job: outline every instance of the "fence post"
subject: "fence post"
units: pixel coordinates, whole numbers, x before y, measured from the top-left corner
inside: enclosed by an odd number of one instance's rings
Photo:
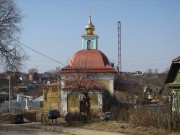
[[[41,125],[42,123],[42,117],[43,113],[41,113]]]
[[[172,96],[169,96],[169,113],[168,126],[168,130],[171,131],[172,123]]]
[[[36,114],[37,114],[35,110],[35,123],[36,121]]]

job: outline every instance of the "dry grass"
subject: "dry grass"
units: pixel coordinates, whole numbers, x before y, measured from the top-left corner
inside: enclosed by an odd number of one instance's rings
[[[115,132],[128,134],[135,135],[179,135],[180,133],[178,132],[171,133],[166,130],[161,129],[157,128],[151,127],[135,126],[129,123],[128,123],[121,121],[107,121],[109,122],[101,121],[96,121],[88,123],[84,125],[85,124],[79,124],[78,122],[74,122],[76,123],[69,125],[66,121],[65,123],[64,118],[60,118],[59,120],[58,118],[58,123],[56,124],[52,124],[50,120],[47,125],[43,125],[46,126],[58,126],[56,127],[62,126],[67,127],[67,126],[84,128],[87,129],[97,130],[102,131]],[[6,116],[7,118],[8,116],[8,115]],[[5,118],[5,116],[3,117]]]
[[[134,135],[176,135],[180,134],[180,132],[168,132],[167,128],[164,127],[163,124],[161,124],[157,126],[157,122],[161,120],[166,118],[167,116],[162,114],[156,113],[152,113],[152,112],[148,110],[144,110],[126,113],[126,108],[123,113],[121,116],[121,118],[123,114],[124,117],[129,119],[129,121],[126,120],[128,119],[119,120],[112,120],[107,122],[103,121],[100,121],[99,118],[94,118],[94,120],[93,121],[86,124],[78,124],[78,122],[74,122],[76,123],[69,125],[66,121],[65,123],[64,118],[62,118],[58,119],[56,126],[62,126],[66,127],[68,126],[79,127],[83,128],[88,129],[103,131],[116,132]],[[37,112],[36,110],[36,115],[37,121],[40,121],[42,110],[38,110]],[[1,123],[2,118],[6,121],[8,120],[8,115],[4,115],[3,117],[0,118],[1,120],[0,119]],[[50,122],[52,121],[48,121],[48,123],[46,124],[54,126],[55,125]],[[126,117],[125,114],[129,115],[129,117]],[[159,120],[157,121],[157,118],[159,118]],[[120,116],[120,115],[121,114],[117,115]]]
[[[89,129],[104,131],[116,132],[129,134],[136,135],[167,135],[170,133],[167,131],[162,129],[158,129],[153,127],[149,127],[135,126],[131,125],[131,124],[118,121],[110,121],[106,122],[102,121],[100,122],[96,122],[90,123],[85,125],[84,128]]]
[[[151,127],[162,128],[166,129],[168,128],[168,124],[169,114],[167,113],[163,113],[155,110],[145,109],[140,109],[138,110],[132,110],[131,113],[129,120],[130,123],[136,126],[142,126],[149,127],[153,126]]]

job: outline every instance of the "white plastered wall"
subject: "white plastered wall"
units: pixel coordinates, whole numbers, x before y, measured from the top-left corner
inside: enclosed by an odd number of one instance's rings
[[[62,76],[61,79],[61,104],[62,112],[64,115],[68,113],[67,110],[68,110],[67,107],[67,95],[71,93],[71,90],[62,90],[64,87],[65,89],[67,77],[66,76]],[[114,80],[115,74],[111,73],[98,73],[92,76],[92,78],[96,80],[109,80],[109,91],[112,96],[114,95]],[[99,109],[102,109],[103,105],[103,100],[102,93],[99,92],[95,90],[92,92],[96,92],[98,95],[98,105]]]

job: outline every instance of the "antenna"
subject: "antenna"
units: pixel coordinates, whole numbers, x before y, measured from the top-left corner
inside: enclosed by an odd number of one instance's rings
[[[120,20],[117,24],[118,32],[118,66],[119,72],[122,72],[122,68],[121,55],[121,23]]]

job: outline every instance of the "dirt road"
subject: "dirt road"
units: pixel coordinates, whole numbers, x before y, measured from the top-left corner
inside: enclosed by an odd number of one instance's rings
[[[125,135],[125,134],[110,132],[98,131],[94,130],[90,130],[78,128],[66,127],[58,127],[54,128],[50,126],[46,126],[46,127],[40,125],[38,126],[37,124],[33,123],[29,123],[27,124],[0,124],[0,135],[33,135]]]

